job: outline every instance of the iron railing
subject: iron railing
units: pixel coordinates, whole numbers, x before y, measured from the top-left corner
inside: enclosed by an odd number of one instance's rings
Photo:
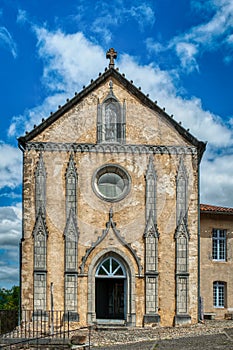
[[[17,325],[12,330],[12,327],[0,335],[0,349],[15,348],[13,349],[20,348],[20,345],[31,344],[35,346],[41,347],[42,344],[67,344],[73,335],[76,335],[81,330],[86,333],[86,349],[90,349],[91,327],[82,327],[77,328],[77,321],[74,320],[74,314],[68,312],[64,314],[64,311],[41,311],[23,310],[21,313],[21,318]],[[2,322],[7,319],[7,312],[10,316],[10,310],[4,310],[5,312]]]
[[[19,314],[18,310],[0,310],[0,335],[11,331],[16,327],[17,327],[19,320]]]

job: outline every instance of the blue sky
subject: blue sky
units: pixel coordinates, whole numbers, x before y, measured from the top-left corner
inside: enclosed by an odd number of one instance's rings
[[[113,46],[119,54],[115,65],[131,80],[162,107],[177,120],[197,138],[209,142],[201,165],[201,202],[216,205],[233,206],[232,194],[233,190],[233,96],[232,91],[233,69],[233,0],[153,0],[149,1],[137,0],[114,0],[110,1],[80,0],[65,1],[61,0],[0,0],[0,94],[1,98],[0,129],[0,287],[10,287],[18,282],[18,248],[21,235],[21,193],[22,155],[17,146],[17,137],[24,135],[25,131],[29,131],[44,118],[63,104],[92,79],[96,79],[108,64],[105,57],[106,51]]]

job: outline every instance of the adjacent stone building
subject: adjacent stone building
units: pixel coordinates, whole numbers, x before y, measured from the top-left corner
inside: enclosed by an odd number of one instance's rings
[[[200,252],[201,258],[201,295],[203,302],[203,311],[205,317],[214,318],[221,318],[228,317],[227,315],[233,315],[233,281],[232,277],[233,263],[233,208],[229,208],[217,206],[201,204],[200,206],[201,226],[201,248]]]
[[[50,288],[53,284],[54,310],[64,310],[64,320],[68,315],[80,325],[117,323],[132,326],[139,326],[158,323],[164,326],[198,322],[198,300],[199,190],[199,165],[206,145],[194,137],[130,81],[114,67],[116,52],[111,48],[106,55],[111,60],[108,69],[49,117],[24,136],[19,138],[19,146],[23,153],[23,233],[21,253],[21,310],[31,309],[35,315],[51,309]]]

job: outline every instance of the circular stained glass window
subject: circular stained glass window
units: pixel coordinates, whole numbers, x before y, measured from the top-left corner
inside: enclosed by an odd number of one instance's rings
[[[93,188],[96,194],[101,198],[107,201],[118,201],[125,197],[128,193],[130,189],[130,178],[127,172],[121,167],[118,165],[109,164],[111,165],[106,165],[98,169],[95,173],[93,177]]]

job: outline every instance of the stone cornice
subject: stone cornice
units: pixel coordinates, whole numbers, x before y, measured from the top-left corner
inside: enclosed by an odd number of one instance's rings
[[[198,148],[191,146],[177,146],[151,145],[119,144],[110,144],[104,143],[100,144],[80,143],[72,143],[38,142],[27,142],[24,149],[28,151],[32,150],[39,151],[55,152],[53,151],[76,152],[87,153],[91,152],[96,153],[118,153],[141,154],[165,154],[178,155],[185,154],[198,155]]]

